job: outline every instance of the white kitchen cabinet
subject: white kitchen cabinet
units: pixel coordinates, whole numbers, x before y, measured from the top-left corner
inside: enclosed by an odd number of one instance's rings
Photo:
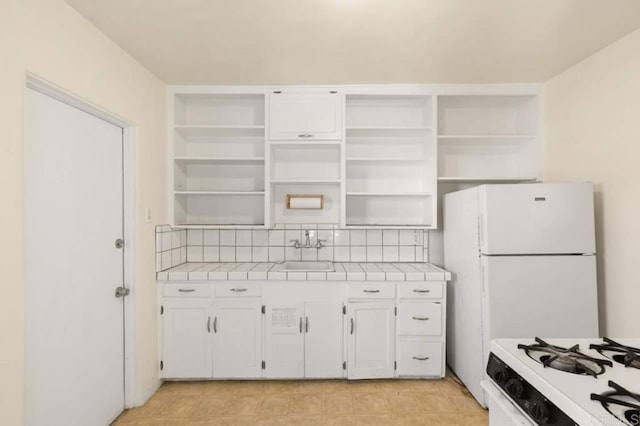
[[[163,378],[210,378],[212,374],[213,357],[212,348],[212,306],[210,300],[206,299],[182,298],[165,299],[161,309],[162,344],[161,367],[161,374]]]
[[[265,316],[265,378],[304,378],[304,317],[304,303],[290,303],[267,304]]]
[[[338,378],[343,376],[342,305],[337,302],[303,302],[299,303],[285,303],[266,306],[265,343],[265,378]]]
[[[367,302],[347,303],[347,329],[348,355],[347,370],[349,379],[376,378],[389,378],[394,377],[395,371],[395,301],[386,301],[382,302]]]
[[[275,90],[269,96],[269,134],[271,140],[340,140],[342,136],[342,95],[336,90],[327,89],[325,90]]]
[[[229,300],[215,301],[213,308],[213,378],[257,378],[262,376],[262,306],[260,301]]]
[[[338,378],[343,376],[343,319],[342,304],[337,302],[311,302],[305,304],[305,378]]]

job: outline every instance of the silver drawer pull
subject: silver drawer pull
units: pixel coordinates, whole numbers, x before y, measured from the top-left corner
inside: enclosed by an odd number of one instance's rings
[[[213,326],[214,333],[217,333],[217,317],[218,316],[214,317]]]
[[[195,289],[181,289],[183,288],[177,290],[180,292],[186,293],[195,292]]]
[[[413,292],[418,293],[428,293],[431,291],[428,289],[424,290],[418,289],[414,289]]]
[[[416,320],[423,321],[429,320],[429,317],[414,317],[416,316],[412,317],[412,319]]]
[[[207,330],[210,334],[211,332],[211,316],[209,316],[207,320]]]
[[[364,291],[363,289],[363,292],[368,293],[378,293],[381,291],[379,290],[369,290],[365,289]]]
[[[350,320],[350,334],[353,334],[354,332],[354,320],[352,317]]]
[[[414,356],[413,359],[416,360],[422,361],[429,360],[429,357],[420,357]]]
[[[299,134],[298,137],[301,138],[310,138],[314,135],[310,134]]]
[[[234,292],[245,292],[248,290],[245,288],[232,288],[231,291]]]
[[[299,324],[299,331],[301,335],[302,333],[303,327],[302,323],[303,321],[302,317],[300,317]]]

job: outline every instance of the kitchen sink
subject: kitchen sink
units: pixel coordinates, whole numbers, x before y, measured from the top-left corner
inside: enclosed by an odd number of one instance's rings
[[[333,262],[327,261],[294,261],[290,262],[285,262],[281,264],[278,270],[280,272],[331,272],[336,271],[334,267]]]

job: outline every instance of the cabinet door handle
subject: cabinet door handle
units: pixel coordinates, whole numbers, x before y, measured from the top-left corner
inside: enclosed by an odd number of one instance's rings
[[[179,292],[188,293],[195,292],[195,289],[186,289],[180,288],[182,289],[178,289]]]
[[[232,288],[231,291],[234,292],[245,292],[248,290],[245,288]]]
[[[412,319],[416,320],[423,321],[429,320],[429,317],[414,317],[416,316],[412,317]]]
[[[308,134],[299,134],[298,137],[301,138],[310,138],[314,135],[306,133]]]
[[[363,289],[363,292],[368,293],[378,293],[381,291],[379,290],[369,290],[365,289],[364,291]]]
[[[207,320],[207,329],[208,333],[211,333],[211,316],[209,316]]]
[[[308,333],[309,331],[309,321],[308,317],[305,317],[305,332]]]
[[[350,334],[353,334],[354,332],[354,320],[352,317],[350,320]]]
[[[431,291],[428,289],[424,290],[418,289],[414,289],[413,292],[418,293],[428,293]]]
[[[429,357],[420,357],[414,356],[413,359],[416,360],[422,361],[429,360]]]
[[[299,322],[299,332],[302,333],[303,327],[302,322],[303,324],[303,320],[301,316]]]
[[[214,333],[217,333],[217,317],[218,316],[214,317],[213,326]]]

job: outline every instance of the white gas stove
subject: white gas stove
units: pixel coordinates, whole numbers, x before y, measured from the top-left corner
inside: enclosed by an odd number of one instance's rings
[[[529,425],[614,426],[627,425],[640,426],[640,339],[605,339],[499,339],[491,342],[491,353],[487,367],[488,380],[482,383],[489,403],[491,426]]]

